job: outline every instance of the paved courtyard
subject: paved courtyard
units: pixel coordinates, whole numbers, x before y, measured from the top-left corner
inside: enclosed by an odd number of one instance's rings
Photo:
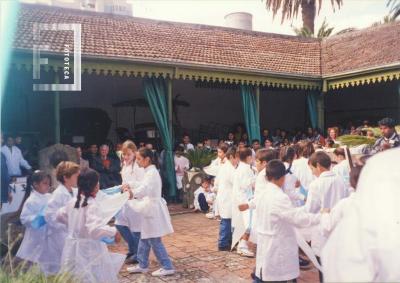
[[[203,214],[197,213],[185,213],[172,215],[172,220],[175,232],[171,235],[164,237],[163,241],[174,264],[177,271],[176,275],[160,278],[154,278],[150,274],[144,275],[130,274],[126,272],[126,265],[120,270],[120,283],[137,282],[225,282],[251,282],[250,274],[255,264],[255,259],[251,259],[238,256],[236,253],[226,252],[219,252],[217,249],[218,229],[219,221],[207,219]],[[318,282],[318,271],[314,268],[307,271],[302,271],[298,282]],[[114,251],[122,253],[126,253],[127,249],[126,243],[122,243],[109,247]],[[159,268],[155,258],[151,253],[150,262],[150,272]]]

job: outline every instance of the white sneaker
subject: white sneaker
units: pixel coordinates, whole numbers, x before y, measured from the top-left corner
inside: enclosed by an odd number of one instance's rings
[[[214,219],[214,217],[215,217],[213,212],[210,212],[205,215],[206,217],[206,218],[210,219]]]
[[[171,275],[175,273],[175,270],[171,269],[172,270],[166,270],[162,268],[161,268],[157,270],[153,272],[152,271],[152,276],[157,277]]]
[[[240,255],[246,257],[251,257],[251,258],[255,256],[253,252],[249,250],[247,249],[249,248],[239,247],[238,246],[237,253]]]
[[[138,265],[134,265],[136,266],[128,267],[126,270],[130,273],[146,273],[150,270],[147,268],[142,268]]]

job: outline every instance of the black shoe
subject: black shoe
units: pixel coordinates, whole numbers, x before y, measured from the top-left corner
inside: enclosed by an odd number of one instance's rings
[[[229,247],[218,247],[218,250],[221,251],[229,251],[232,249]]]
[[[131,253],[127,253],[126,256],[126,260],[133,256],[135,254]]]
[[[125,264],[130,265],[134,264],[138,264],[139,262],[135,259],[131,257],[130,257],[125,260]]]
[[[311,266],[311,262],[307,260],[300,257],[299,256],[299,261],[300,269],[305,270],[309,269],[313,266]]]

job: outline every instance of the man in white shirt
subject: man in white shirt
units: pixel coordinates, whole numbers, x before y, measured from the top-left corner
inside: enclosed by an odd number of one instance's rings
[[[3,147],[2,145],[1,151],[5,157],[8,170],[9,176],[21,176],[22,174],[21,167],[25,168],[27,170],[31,170],[31,166],[29,164],[23,157],[21,152],[19,148],[14,145],[14,141],[12,137],[10,136],[6,138],[6,143]]]

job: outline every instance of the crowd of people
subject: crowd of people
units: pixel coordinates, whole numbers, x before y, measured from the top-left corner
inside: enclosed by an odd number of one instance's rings
[[[218,244],[219,251],[234,251],[244,257],[256,257],[253,277],[255,282],[295,282],[299,274],[299,266],[308,266],[311,262],[320,269],[320,281],[342,281],[347,278],[364,281],[397,277],[387,277],[379,271],[360,274],[350,270],[350,265],[360,270],[378,255],[369,253],[360,233],[369,229],[383,229],[379,225],[364,227],[360,223],[371,224],[364,217],[371,215],[364,211],[368,184],[365,180],[375,173],[368,167],[377,168],[383,162],[393,165],[390,154],[379,153],[400,146],[393,119],[385,118],[378,123],[383,136],[375,142],[372,153],[377,155],[369,159],[370,154],[352,162],[347,151],[339,145],[332,149],[327,141],[337,142],[333,131],[326,139],[317,131],[309,131],[309,135],[289,141],[281,131],[279,135],[270,137],[267,131],[263,131],[262,140],[254,140],[248,145],[242,135],[229,134],[227,139],[219,142],[217,148],[217,157],[204,170],[207,174],[195,194],[194,204],[195,209],[206,213],[209,218],[220,220]],[[163,153],[157,154],[150,144],[142,144],[138,149],[133,141],[127,140],[111,153],[108,145],[92,145],[82,154],[82,148],[77,148],[80,164],[69,161],[61,161],[56,167],[56,178],[59,184],[53,192],[49,193],[51,177],[42,171],[34,171],[31,177],[32,191],[23,208],[20,219],[27,230],[17,256],[30,262],[37,263],[46,275],[67,271],[85,282],[118,282],[117,275],[123,263],[132,264],[126,271],[133,273],[147,273],[149,269],[149,252],[153,251],[161,268],[153,272],[152,276],[163,276],[175,274],[174,266],[162,241],[162,237],[174,232],[166,203],[162,196],[162,179],[156,166]],[[209,138],[193,146],[188,136],[184,136],[181,143],[176,146],[175,163],[178,189],[182,189],[182,176],[191,166],[184,153],[197,148],[210,151],[214,150]],[[2,150],[9,176],[21,174],[12,166],[32,170],[19,149],[7,138]],[[346,237],[350,230],[352,234],[346,247],[356,242],[365,249],[349,255],[345,250],[331,252],[340,246],[341,237]],[[128,255],[110,253],[106,245],[118,239],[119,235],[128,243]],[[379,179],[391,189],[400,177],[393,172],[386,172],[392,179]],[[335,263],[339,258],[349,265],[338,273]],[[379,239],[379,235],[371,234],[368,241]],[[115,218],[115,226],[109,226],[111,218]],[[397,246],[393,238],[389,243]],[[397,214],[387,216],[397,219]],[[365,165],[368,176],[363,173]],[[358,256],[359,262],[352,261]],[[363,186],[361,194],[359,183]]]

